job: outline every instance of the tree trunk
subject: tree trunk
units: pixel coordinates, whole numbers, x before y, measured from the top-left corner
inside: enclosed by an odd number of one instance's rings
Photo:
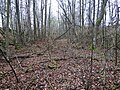
[[[35,8],[36,4],[35,6],[35,0],[33,0],[33,18],[34,22],[33,20],[34,24],[34,38],[35,40],[37,36],[36,29],[36,13]]]
[[[17,21],[18,29],[17,27],[19,35],[18,39],[18,43],[23,44],[24,44],[22,37],[23,35],[21,29],[20,17],[19,8],[19,3],[18,2],[20,1],[16,0],[15,0],[16,6],[16,11],[17,17]]]
[[[6,50],[7,50],[9,43],[8,44],[8,39],[9,27],[9,16],[10,4],[10,0],[7,0],[7,22],[6,33],[5,32],[6,36],[6,46],[5,44]],[[7,53],[8,53],[8,52],[7,51]]]
[[[27,3],[27,8],[28,20],[28,41],[32,39],[31,36],[32,38],[32,34],[31,23],[30,10],[30,0],[27,0],[28,4]]]
[[[50,36],[51,24],[51,0],[50,1],[49,10],[48,23],[48,38]]]
[[[41,0],[41,37],[42,39],[44,35],[43,26],[43,11],[44,9],[43,4],[43,0]]]
[[[44,26],[44,38],[46,38],[46,34],[47,24],[47,0],[45,0],[45,13]]]

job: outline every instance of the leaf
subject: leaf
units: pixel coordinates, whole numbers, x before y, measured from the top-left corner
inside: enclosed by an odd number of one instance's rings
[[[96,48],[95,47],[91,45],[89,49],[90,50],[96,50]]]
[[[27,73],[33,71],[34,71],[32,66],[30,64],[30,67],[29,65],[25,71],[25,73]]]
[[[56,57],[52,57],[51,60],[53,60],[57,61],[61,59],[62,58]]]
[[[49,69],[53,69],[60,68],[60,66],[52,64],[50,65],[49,63],[48,67]]]
[[[0,73],[0,80],[5,77],[5,75],[1,70]]]

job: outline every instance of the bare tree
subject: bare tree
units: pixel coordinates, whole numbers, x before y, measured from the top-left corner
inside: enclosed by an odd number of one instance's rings
[[[6,49],[8,46],[8,38],[9,26],[9,17],[10,5],[10,0],[7,0],[7,21],[6,34]]]
[[[28,42],[30,40],[32,35],[31,24],[30,9],[30,4],[31,4],[30,0],[26,0],[27,4],[27,10],[28,22],[28,35],[29,33],[28,38]]]
[[[34,20],[33,18],[34,26],[34,39],[36,39],[37,35],[37,34],[36,31],[37,33],[36,28],[36,13],[35,9],[36,5],[35,4],[35,0],[33,0],[33,16]]]
[[[45,13],[44,26],[44,38],[46,38],[46,34],[47,24],[47,0],[45,0]]]
[[[84,22],[84,0],[82,0],[82,30],[83,32]]]
[[[81,32],[81,0],[79,0],[79,20],[80,30]]]
[[[50,1],[49,7],[49,11],[48,22],[48,38],[50,36],[51,24],[51,0]]]
[[[116,0],[116,12],[117,14],[116,21],[115,34],[115,49],[116,47],[115,52],[115,66],[117,66],[118,56],[118,49],[117,51],[118,45],[118,32],[117,28],[119,24],[119,14],[120,10],[119,12],[120,8],[119,6],[118,8],[118,1]]]
[[[43,21],[43,15],[44,5],[43,7],[44,3],[44,0],[41,0],[41,36],[43,39],[44,34]]]
[[[23,39],[22,38],[23,34],[21,30],[20,15],[19,10],[19,1],[17,0],[15,0],[16,9],[17,21],[18,28],[17,28],[19,32],[18,36],[19,34],[18,41],[20,44],[24,44]]]

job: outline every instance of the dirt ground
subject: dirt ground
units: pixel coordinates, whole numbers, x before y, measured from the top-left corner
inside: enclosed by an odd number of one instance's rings
[[[11,58],[11,63],[15,70],[19,81],[20,82],[16,83],[16,79],[11,69],[7,63],[3,61],[5,59],[0,59],[0,90],[120,90],[120,63],[119,61],[117,66],[115,66],[115,62],[112,60],[107,60],[105,64],[104,65],[105,60],[104,60],[102,55],[97,55],[97,52],[95,55],[93,62],[93,69],[91,79],[90,76],[90,68],[91,56],[91,52],[90,50],[80,49],[73,48],[72,45],[65,40],[57,40],[55,43],[51,42],[49,43],[46,41],[39,40],[34,42],[30,45],[19,50],[14,50],[13,54],[13,58]],[[90,85],[90,89],[88,89],[88,85]],[[106,66],[105,70],[104,67],[105,65],[107,65]]]

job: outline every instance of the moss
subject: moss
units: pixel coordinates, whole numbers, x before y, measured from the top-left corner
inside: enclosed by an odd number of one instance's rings
[[[22,48],[22,45],[18,44],[15,44],[15,49],[18,50]]]
[[[48,65],[48,68],[51,69],[56,69],[61,67],[57,65],[56,65]]]

